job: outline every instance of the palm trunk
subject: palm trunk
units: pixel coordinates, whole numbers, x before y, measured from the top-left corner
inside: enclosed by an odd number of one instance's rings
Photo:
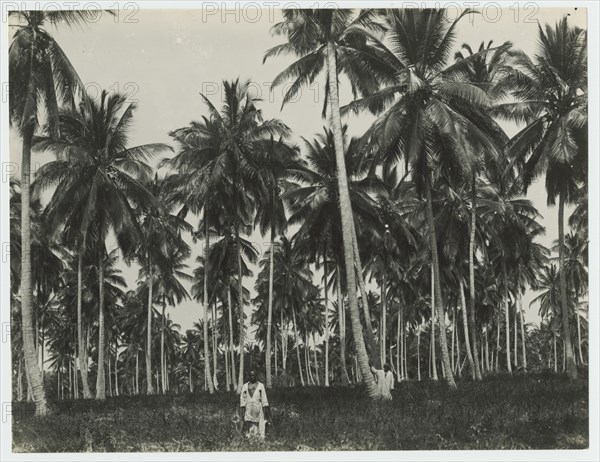
[[[341,269],[339,263],[337,266],[338,282],[337,287],[338,309],[338,324],[339,332],[340,350],[341,372],[341,380],[343,385],[347,385],[349,382],[346,360],[346,350],[345,321],[344,303],[341,286]]]
[[[485,347],[486,363],[486,367],[487,371],[490,371],[490,361],[489,348],[488,329],[488,325],[486,325],[485,328],[484,332],[485,340]]]
[[[420,348],[420,332],[421,330],[419,325],[417,332],[417,375],[419,382],[421,379],[421,367]]]
[[[245,336],[244,309],[244,300],[243,283],[242,268],[241,245],[238,226],[236,223],[235,233],[237,250],[238,276],[239,316],[240,333],[239,338],[240,359],[238,385],[237,391],[241,392],[244,381],[244,358]]]
[[[166,391],[165,368],[164,343],[165,318],[166,303],[165,298],[164,292],[162,295],[162,304],[161,327],[161,336],[160,340],[161,344],[160,356],[161,360],[161,386],[163,395]]]
[[[316,341],[314,333],[313,334],[313,338],[314,348],[313,352],[315,372],[317,384],[319,387],[320,385],[319,368],[318,363]]]
[[[209,394],[214,394],[214,385],[212,379],[210,360],[210,355],[208,329],[208,312],[209,308],[208,303],[208,281],[209,265],[208,261],[209,257],[209,249],[210,243],[208,217],[207,212],[205,208],[204,215],[205,234],[204,263],[203,294],[203,331],[204,353],[204,368],[205,380],[208,385]]]
[[[464,288],[462,278],[459,278],[460,281],[459,286],[460,298],[461,302],[463,323],[463,327],[465,338],[465,346],[472,377],[475,380],[477,377],[475,365],[475,360],[472,353],[469,336],[467,308],[464,293]]]
[[[146,348],[145,356],[146,366],[146,374],[147,394],[154,394],[152,375],[152,319],[153,289],[153,265],[148,254],[148,267],[149,271],[148,282],[148,292],[147,315],[147,325]]]
[[[438,315],[438,321],[440,337],[440,347],[442,354],[442,364],[448,386],[456,389],[456,385],[452,373],[447,345],[445,322],[445,317],[442,300],[442,294],[440,281],[439,266],[436,236],[433,213],[433,209],[430,185],[430,179],[428,175],[425,182],[425,187],[427,198],[427,211],[430,230],[430,242],[432,257],[432,262],[434,273],[434,280],[435,302],[436,308]]]
[[[579,303],[577,303],[576,309],[577,323],[578,345],[578,352],[581,365],[582,364],[586,364],[584,358],[583,359],[582,346],[581,336],[580,319],[580,312]]]
[[[456,335],[456,325],[455,312],[452,317],[452,324],[451,345],[451,368],[453,372],[454,374],[455,372],[455,357]]]
[[[401,336],[403,319],[402,306],[403,305],[399,304],[398,309],[397,321],[396,344],[397,348],[396,349],[396,370],[397,380],[400,382],[402,379],[401,356]],[[392,359],[390,357],[390,362]]]
[[[231,356],[231,385],[233,390],[235,390],[236,377],[235,358],[234,343],[233,320],[232,308],[231,287],[231,279],[228,275],[227,280],[227,286],[228,308],[229,337],[229,352]]]
[[[482,374],[479,366],[478,347],[475,313],[475,280],[474,269],[475,247],[477,194],[476,193],[476,174],[473,170],[471,181],[471,199],[472,205],[469,242],[469,306],[468,321],[470,332],[470,339],[473,345],[472,352],[472,360],[470,364],[474,368],[475,380],[482,380]]]
[[[305,333],[303,341],[304,343],[304,353],[306,366],[307,376],[307,382],[309,385],[313,384],[314,386],[315,382],[310,366],[310,349],[308,343],[308,335],[309,334]]]
[[[135,391],[136,395],[139,395],[139,350],[136,350],[135,372]]]
[[[407,346],[407,333],[405,327],[404,321],[403,319],[402,334],[403,348],[404,370],[403,375],[405,380],[409,380],[409,376],[407,362],[408,351]]]
[[[96,395],[96,399],[103,400],[106,398],[105,383],[105,330],[104,307],[104,267],[103,252],[99,251],[98,254],[98,276],[99,298],[98,347],[98,363],[97,372]]]
[[[218,369],[218,329],[216,321],[217,320],[216,311],[216,300],[212,305],[211,317],[212,329],[212,340],[213,362],[213,378],[214,388],[218,389],[217,371]]]
[[[565,255],[564,218],[565,197],[566,193],[565,189],[561,188],[559,199],[559,210],[558,214],[559,226],[559,272],[560,294],[562,322],[563,338],[565,346],[565,353],[567,373],[569,378],[573,380],[578,379],[578,373],[573,352],[571,338],[569,319],[569,309],[567,299]]]
[[[359,252],[356,230],[354,221],[352,221],[352,239],[354,256],[357,276],[361,297],[363,314],[365,319],[365,326],[366,340],[368,348],[368,352],[376,368],[380,368],[385,360],[385,346],[383,352],[377,353],[377,343],[374,336],[367,296],[366,286]]]
[[[49,410],[40,367],[37,363],[36,350],[35,346],[36,342],[32,319],[33,315],[33,301],[31,255],[30,202],[31,149],[34,132],[34,124],[31,120],[23,130],[23,140],[21,174],[21,300],[22,334],[25,368],[27,382],[36,406],[36,415],[45,415]],[[33,92],[33,82],[30,82],[29,92]],[[32,60],[34,51],[32,50]]]
[[[436,316],[435,309],[435,278],[433,264],[431,266],[431,329],[430,336],[431,334],[430,343],[430,378],[431,376],[435,382],[438,378],[436,360],[436,351],[435,328],[435,320]]]
[[[499,315],[497,315],[496,318],[497,327],[496,340],[496,345],[495,366],[495,371],[497,372],[499,371],[499,367],[500,345],[500,322]]]
[[[554,372],[556,373],[558,372],[557,357],[557,337],[555,332],[553,332],[553,342],[554,362]]]
[[[509,373],[512,373],[510,341],[510,329],[509,306],[508,281],[506,265],[503,259],[502,262],[502,269],[504,281],[504,311],[505,317],[506,339],[505,345],[506,349],[507,369]]]
[[[368,396],[372,398],[379,397],[373,376],[370,371],[369,360],[363,336],[358,307],[354,266],[354,253],[352,241],[353,216],[350,199],[345,161],[339,102],[337,61],[334,41],[329,41],[327,45],[327,55],[329,94],[332,130],[334,137],[334,141],[337,169],[337,174],[344,255],[346,275],[346,281],[353,335],[361,374],[365,383]]]
[[[518,368],[518,318],[517,320],[518,313],[517,306],[515,306],[513,322],[513,340],[514,364],[515,368]]]
[[[292,307],[293,320],[293,324],[295,339],[295,343],[299,373],[300,377],[301,384],[304,388],[305,384],[304,378],[303,376],[302,365],[299,348],[299,340],[297,328],[295,309],[293,305]]]
[[[324,383],[327,388],[330,384],[329,383],[329,341],[330,337],[329,314],[328,294],[327,281],[327,277],[328,273],[327,268],[327,241],[325,241],[325,246],[323,256],[324,280],[324,291],[325,313],[325,360]]]
[[[522,304],[522,293],[519,287],[518,294],[518,301],[520,316],[521,332],[522,354],[522,362],[524,371],[527,371],[527,365],[526,344],[525,333],[524,316],[524,312]]]
[[[273,300],[273,290],[274,268],[274,245],[275,235],[274,218],[271,221],[271,239],[270,244],[269,267],[269,286],[268,305],[267,328],[267,332],[265,354],[266,376],[266,384],[267,388],[272,388],[271,363],[271,346],[272,324]]]
[[[281,331],[282,353],[282,368],[284,373],[287,372],[287,325],[284,330],[284,326],[283,309],[280,309],[280,319]]]
[[[384,267],[382,278],[381,293],[381,332],[380,336],[381,350],[381,364],[386,363],[386,347],[387,325],[387,307],[386,284],[386,272]],[[375,367],[379,369],[382,366],[375,364]]]
[[[77,331],[78,353],[78,365],[81,375],[83,390],[83,395],[84,399],[90,399],[92,395],[89,385],[88,372],[88,361],[85,353],[82,323],[82,295],[83,287],[82,283],[83,249],[80,249],[78,257],[78,276],[77,299]]]

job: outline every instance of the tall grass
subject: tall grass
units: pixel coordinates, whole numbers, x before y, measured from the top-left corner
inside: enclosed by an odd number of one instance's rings
[[[274,422],[267,427],[267,440],[263,442],[248,441],[240,435],[239,426],[233,417],[237,414],[238,397],[232,393],[196,394],[161,396],[121,396],[102,402],[80,400],[56,402],[57,414],[34,419],[31,405],[19,402],[13,405],[13,448],[14,452],[143,451],[212,451],[367,450],[585,448],[588,444],[588,392],[587,379],[572,382],[561,376],[547,374],[488,377],[483,383],[463,382],[455,392],[436,382],[407,382],[397,385],[392,402],[374,404],[367,399],[362,388],[280,388],[268,392]]]

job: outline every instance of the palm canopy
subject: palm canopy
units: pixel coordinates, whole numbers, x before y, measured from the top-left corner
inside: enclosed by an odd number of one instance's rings
[[[510,92],[516,100],[493,105],[492,114],[500,118],[526,123],[525,127],[511,139],[508,149],[509,155],[514,158],[522,168],[522,186],[526,189],[536,177],[545,171],[549,203],[553,203],[556,196],[561,188],[566,188],[569,196],[575,194],[578,184],[582,179],[583,165],[587,163],[587,32],[577,27],[569,27],[566,15],[554,27],[546,25],[545,29],[539,26],[538,51],[533,60],[524,53],[517,51],[512,53],[512,66],[506,70],[502,85],[506,92]]]
[[[377,50],[372,49],[369,44],[371,34],[370,30],[381,31],[383,27],[375,21],[378,12],[372,9],[364,10],[338,9],[283,9],[284,21],[273,26],[272,35],[284,35],[288,41],[269,49],[265,54],[263,62],[272,57],[287,54],[291,54],[301,58],[278,74],[272,84],[272,88],[281,85],[289,80],[293,80],[283,98],[282,106],[295,98],[303,85],[312,83],[327,67],[327,45],[331,42],[336,43],[336,57],[340,73],[344,73],[349,79],[354,96],[367,94],[377,88],[377,74],[371,73],[363,67],[355,66],[358,61],[368,62],[370,68],[376,68],[380,61]],[[325,114],[329,89],[327,84],[323,113]]]
[[[149,207],[159,207],[159,203],[145,186],[149,179],[151,167],[145,162],[156,154],[171,148],[163,144],[148,144],[128,148],[128,130],[131,125],[135,105],[128,103],[124,95],[103,92],[98,101],[89,98],[75,111],[63,110],[59,117],[61,137],[57,139],[46,137],[37,139],[36,149],[51,152],[57,156],[57,160],[49,162],[40,168],[33,186],[37,194],[52,186],[56,186],[45,211],[51,229],[65,233],[66,241],[81,246],[88,239],[100,243],[104,242],[110,231],[113,231],[125,256],[132,256],[141,237],[138,216],[141,211]]]
[[[365,134],[363,138],[364,150],[376,153],[374,164],[384,163],[393,164],[402,158],[411,167],[419,192],[428,173],[434,168],[445,166],[447,170],[458,174],[470,172],[476,159],[475,152],[498,153],[497,131],[486,114],[491,100],[485,88],[464,78],[465,69],[473,62],[494,49],[486,49],[452,64],[447,64],[454,41],[456,25],[465,15],[474,13],[467,9],[453,21],[448,21],[444,10],[402,10],[388,11],[384,20],[388,37],[385,43],[370,37],[383,63],[376,69],[365,67],[371,72],[376,72],[381,85],[378,90],[347,105],[343,110],[358,112],[367,110],[375,114],[382,113]]]

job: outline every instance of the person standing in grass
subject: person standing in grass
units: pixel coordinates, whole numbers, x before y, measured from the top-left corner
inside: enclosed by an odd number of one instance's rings
[[[382,399],[387,400],[391,400],[392,398],[391,392],[390,390],[394,388],[394,378],[389,363],[384,363],[383,370],[377,369],[371,364],[371,371],[374,375],[377,385],[378,392]]]
[[[240,396],[240,405],[241,417],[243,420],[243,429],[247,437],[258,437],[261,439],[265,439],[266,416],[270,416],[269,406],[265,388],[263,384],[257,380],[255,371],[251,370],[249,374],[249,381],[244,384]]]

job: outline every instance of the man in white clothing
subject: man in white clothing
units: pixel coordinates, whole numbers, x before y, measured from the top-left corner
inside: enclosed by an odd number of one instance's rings
[[[393,399],[390,391],[393,387],[394,378],[389,365],[387,362],[384,366],[384,370],[377,369],[371,365],[371,371],[374,375],[377,385],[378,394],[381,399],[389,400]]]
[[[249,376],[249,381],[244,384],[240,396],[240,405],[241,417],[243,421],[247,437],[254,436],[264,439],[265,437],[266,416],[270,416],[270,411],[265,388],[263,384],[257,380],[255,371],[250,371]]]

